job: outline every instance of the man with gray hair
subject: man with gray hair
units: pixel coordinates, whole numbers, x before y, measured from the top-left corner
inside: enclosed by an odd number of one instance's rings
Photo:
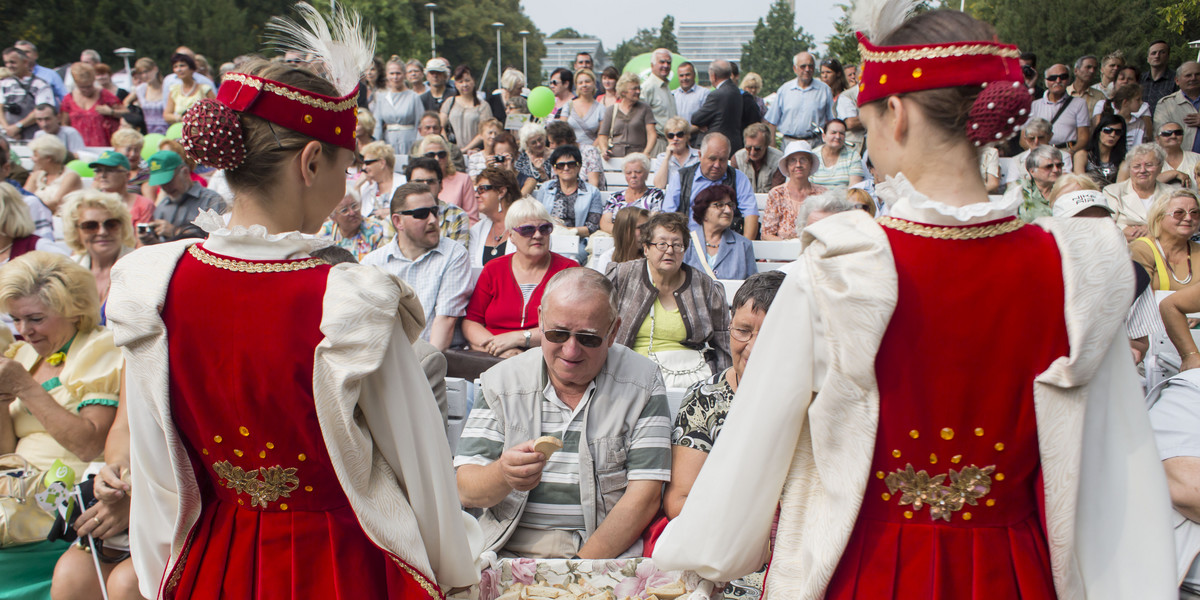
[[[835,187],[821,193],[808,197],[798,211],[795,224],[798,239],[802,236],[805,227],[838,213],[857,209],[857,206],[848,200],[845,189]]]
[[[1025,222],[1032,222],[1037,218],[1052,215],[1051,205],[1048,199],[1051,189],[1063,172],[1064,164],[1058,149],[1048,145],[1040,145],[1030,151],[1025,161],[1025,166],[1030,176],[1011,184],[1005,192],[1003,201],[1006,205],[1010,203],[1019,204],[1018,214]]]
[[[830,120],[834,118],[834,100],[831,88],[823,82],[814,78],[816,66],[815,59],[809,52],[800,52],[793,57],[793,69],[797,77],[781,85],[777,91],[776,99],[765,115],[765,120],[784,136],[784,145],[796,140],[804,140],[814,144],[819,143],[821,136],[821,128]]]
[[[708,71],[713,90],[709,93],[701,107],[692,115],[691,124],[699,128],[706,128],[709,133],[722,133],[731,145],[731,152],[736,152],[743,147],[742,130],[749,123],[743,124],[743,103],[741,91],[732,80],[732,64],[728,61],[719,59],[711,62]]]
[[[677,114],[674,97],[669,88],[669,82],[672,66],[672,52],[665,48],[658,48],[652,53],[651,68],[651,74],[642,82],[640,99],[649,105],[656,121],[656,128],[658,136],[652,157],[666,150],[666,140],[664,128],[666,121]]]
[[[539,312],[542,345],[506,360],[481,375],[482,397],[470,414],[454,460],[462,505],[485,509],[480,519],[487,549],[505,557],[605,559],[642,556],[641,534],[659,509],[663,482],[670,481],[670,418],[662,376],[655,362],[613,341],[620,322],[615,291],[608,279],[592,269],[570,268],[555,275],[547,284]]]
[[[25,51],[32,64],[32,69],[34,76],[39,78],[50,84],[53,90],[56,105],[60,102],[67,92],[66,87],[60,75],[54,70],[41,65],[37,63],[39,56],[37,48],[32,42],[24,40],[19,40],[13,46],[24,51]]]
[[[1006,176],[1006,183],[1028,177],[1029,174],[1025,166],[1025,161],[1032,149],[1044,144],[1048,144],[1054,135],[1050,122],[1043,118],[1035,117],[1028,120],[1022,128],[1020,133],[1021,137],[1020,144],[1025,150],[1013,157],[1011,162],[1012,166],[1012,172]],[[1064,165],[1064,172],[1073,172],[1073,160],[1070,153],[1060,150]]]
[[[1098,59],[1092,55],[1086,55],[1077,59],[1074,65],[1074,80],[1066,92],[1072,97],[1083,98],[1086,103],[1088,114],[1092,114],[1097,103],[1106,99],[1103,92],[1091,87],[1095,79],[1095,75],[1098,65]]]
[[[51,104],[55,103],[53,90],[49,83],[35,76],[31,68],[32,62],[24,51],[13,46],[2,51],[4,66],[8,71],[8,76],[0,81],[0,98],[3,102],[0,112],[0,124],[9,138],[31,140],[38,130],[33,113],[36,106],[42,104]]]
[[[746,174],[730,165],[731,149],[731,140],[721,133],[714,132],[704,136],[701,143],[699,163],[681,168],[669,176],[669,181],[661,208],[663,212],[678,212],[691,219],[693,201],[698,193],[713,185],[725,185],[735,190],[737,207],[731,229],[752,240],[757,238],[759,225],[757,204],[753,184]],[[691,227],[700,227],[697,222],[690,220]]]

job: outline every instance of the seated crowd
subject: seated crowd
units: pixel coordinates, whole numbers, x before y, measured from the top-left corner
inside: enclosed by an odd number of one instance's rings
[[[721,428],[765,316],[784,277],[782,271],[759,272],[754,243],[802,239],[806,227],[837,212],[888,213],[873,193],[876,183],[857,112],[854,70],[826,60],[814,79],[815,57],[803,51],[792,59],[796,77],[763,103],[760,77],[719,59],[708,68],[713,89],[697,87],[692,63],[676,66],[683,86],[664,95],[633,74],[558,69],[551,74],[557,109],[547,120],[507,129],[510,114],[527,113],[522,73],[507,68],[495,93],[478,92],[471,67],[431,61],[376,60],[361,89],[357,161],[347,176],[345,195],[321,229],[322,258],[375,265],[408,283],[425,312],[418,352],[446,420],[445,374],[459,355],[484,360],[479,389],[453,458],[461,504],[480,511],[487,549],[509,557],[606,558],[642,556],[655,520],[678,515]],[[128,428],[119,405],[122,357],[104,326],[111,266],[139,246],[207,235],[193,221],[208,210],[224,214],[231,199],[221,171],[200,173],[177,141],[147,142],[146,134],[166,132],[194,102],[214,96],[221,80],[186,46],[173,55],[168,79],[148,57],[136,61],[134,90],[109,90],[111,71],[90,57],[71,66],[72,89],[37,68],[33,45],[20,43],[4,51],[8,71],[0,90],[22,112],[3,115],[6,136],[28,147],[28,168],[0,137],[0,299],[6,313],[0,375],[0,454],[14,453],[41,471],[61,461],[82,477],[93,460],[108,464],[95,479],[96,503],[73,522],[77,533],[104,541],[102,572],[110,598],[138,598],[135,576],[119,555],[131,516],[117,469],[128,465]],[[1193,261],[1199,261],[1200,180],[1200,64],[1188,61],[1170,72],[1161,42],[1154,42],[1147,74],[1126,66],[1118,52],[1105,58],[1102,80],[1094,83],[1095,57],[1044,70],[1045,86],[1014,145],[1000,141],[980,151],[980,174],[995,202],[1009,203],[1027,223],[1043,217],[1110,219],[1124,231],[1144,291],[1130,311],[1129,338],[1135,362],[1147,356],[1149,336],[1164,331],[1178,347],[1185,371],[1200,365],[1193,339],[1177,316],[1200,311]],[[0,578],[65,599],[100,597],[91,557],[77,545],[46,541],[0,551]],[[1177,388],[1165,389],[1151,414],[1166,440],[1162,452],[1181,514],[1200,528],[1195,497],[1196,432],[1178,424],[1200,422]],[[1026,53],[1026,84],[1040,91],[1035,57]],[[1153,292],[1179,292],[1157,319]],[[85,154],[92,178],[67,167]],[[655,58],[651,77],[664,78],[672,67]],[[606,172],[619,168],[626,185],[616,190]],[[553,453],[537,442],[543,435],[555,438]],[[682,403],[673,410],[668,391],[682,393]]]

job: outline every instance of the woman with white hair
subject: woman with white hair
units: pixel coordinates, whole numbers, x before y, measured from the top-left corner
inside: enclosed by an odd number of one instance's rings
[[[505,69],[502,73],[500,81],[501,87],[487,96],[487,101],[491,109],[493,117],[504,124],[507,114],[506,109],[507,103],[511,98],[522,97],[526,81],[521,71],[510,67]],[[479,86],[485,87],[482,81]]]
[[[55,214],[61,205],[66,195],[83,187],[81,178],[76,172],[65,168],[68,152],[66,146],[55,136],[43,135],[31,141],[28,146],[32,153],[34,167],[23,187],[34,193]]]
[[[647,186],[651,165],[650,159],[640,151],[625,156],[623,171],[627,184],[625,189],[615,192],[604,206],[599,229],[612,235],[614,219],[620,210],[627,207],[642,208],[651,212],[658,212],[664,197],[664,191],[655,187]]]
[[[530,122],[523,125],[519,131],[519,147],[520,151],[516,159],[515,166],[518,173],[535,181],[534,186],[542,184],[551,178],[551,170],[547,168],[546,162],[549,157],[549,149],[545,127],[538,123]],[[527,195],[532,192],[532,188],[527,190],[523,188],[522,192]]]
[[[805,227],[838,213],[850,211],[860,207],[848,200],[846,188],[833,188],[809,197],[797,212],[795,223],[796,237],[802,237]]]
[[[360,261],[369,253],[387,242],[387,231],[383,224],[372,216],[365,217],[362,213],[361,198],[358,191],[352,186],[347,186],[345,194],[323,225],[318,237],[333,240],[334,244],[349,251]]]
[[[1156,180],[1162,171],[1166,156],[1165,151],[1157,143],[1145,143],[1134,148],[1126,157],[1129,175],[1128,180],[1105,186],[1103,190],[1111,207],[1117,212],[1117,223],[1125,233],[1128,242],[1148,234],[1148,212],[1154,201],[1175,187]]]

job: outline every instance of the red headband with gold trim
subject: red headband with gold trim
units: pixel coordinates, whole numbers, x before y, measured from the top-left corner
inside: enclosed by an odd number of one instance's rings
[[[355,151],[355,132],[357,125],[357,90],[341,98],[334,98],[300,89],[275,81],[241,73],[229,73],[223,77],[217,100],[235,111],[252,114],[320,141]]]

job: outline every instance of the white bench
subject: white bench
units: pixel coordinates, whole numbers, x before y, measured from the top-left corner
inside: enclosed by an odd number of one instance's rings
[[[604,170],[607,172],[623,173],[624,158],[602,158]]]
[[[745,280],[718,280],[724,288],[728,305],[732,306],[734,297],[737,291],[743,284]]]
[[[604,174],[604,178],[606,183],[610,188],[615,187],[623,188],[627,187],[627,182],[623,173],[624,172],[614,172],[606,171]]]
[[[799,240],[768,241],[756,240],[752,242],[755,257],[757,261],[783,262],[791,262],[798,258],[801,252],[801,244]]]
[[[760,211],[760,215],[766,208],[768,194],[764,193],[754,193],[758,209]]]

